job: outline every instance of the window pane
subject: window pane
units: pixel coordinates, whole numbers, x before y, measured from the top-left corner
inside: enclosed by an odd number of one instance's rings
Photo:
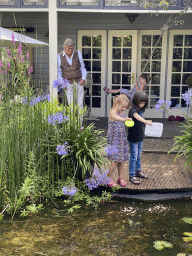
[[[171,108],[179,108],[179,99],[177,98],[172,98],[171,101]]]
[[[95,108],[101,108],[101,98],[99,97],[92,97],[92,107]]]
[[[23,0],[23,5],[45,5],[45,0]]]
[[[94,85],[95,84],[99,84],[97,83],[101,84],[101,73],[94,73],[92,75]]]
[[[82,46],[91,46],[91,37],[89,36],[83,36],[82,39]]]
[[[174,48],[173,51],[173,59],[182,59],[182,48]]]
[[[171,97],[180,97],[180,86],[172,86],[171,89]]]
[[[91,59],[91,48],[84,48],[83,50],[82,48],[82,53],[83,59]]]
[[[142,48],[141,57],[143,59],[149,59],[149,58],[151,54],[151,48]]]
[[[120,74],[112,74],[112,84],[121,84],[120,78]]]
[[[126,74],[122,74],[122,84],[127,85],[127,84],[131,84],[131,75]]]
[[[102,38],[99,34],[98,36],[93,36],[93,46],[96,47],[101,47],[102,45]]]
[[[15,5],[15,0],[0,0],[0,5]]]
[[[187,81],[186,83],[188,76],[192,75],[190,74],[183,74],[182,84],[187,84]]]
[[[185,48],[184,51],[184,59],[192,59],[192,48]]]
[[[185,35],[185,46],[192,46],[192,35]]]
[[[161,70],[161,62],[159,61],[152,61],[152,72],[160,72]]]
[[[151,81],[151,84],[160,84],[160,74],[152,74],[151,79],[152,77]]]
[[[150,62],[146,63],[148,62],[146,61],[141,61],[141,70],[144,72],[150,72]],[[145,64],[147,63],[147,65]]]
[[[161,49],[160,48],[156,48],[153,53],[152,58],[153,59],[161,59]]]
[[[93,66],[92,69],[94,71],[101,71],[101,61],[93,61],[92,66]]]
[[[81,6],[83,5],[84,6],[88,5],[86,6],[98,6],[99,2],[98,0],[60,0],[59,3],[61,5],[70,5],[68,6],[72,5]]]
[[[92,95],[96,96],[100,96],[101,94],[101,86],[97,85],[93,85],[92,88]]]
[[[192,61],[184,61],[183,64],[183,72],[192,72]]]
[[[174,46],[183,46],[183,35],[174,35]]]
[[[172,84],[180,84],[181,80],[181,74],[172,74]]]
[[[121,47],[121,37],[113,36],[113,47]]]
[[[87,71],[91,71],[91,61],[84,61],[85,67]]]
[[[97,49],[93,48],[93,59],[101,59],[101,49]]]
[[[182,62],[180,61],[173,61],[172,66],[172,72],[181,72],[181,66]]]
[[[142,46],[151,46],[151,35],[143,35],[142,38]]]
[[[123,67],[122,68],[123,70],[121,71],[126,72],[131,72],[131,62],[129,61],[123,61],[122,63]]]
[[[153,46],[156,46],[154,45],[158,46],[160,46],[158,47],[162,46],[162,37],[160,35],[156,35],[154,36],[153,37]],[[157,43],[158,41],[158,44]],[[156,45],[156,44],[157,44],[157,45]]]
[[[132,36],[124,36],[123,39],[123,47],[131,47],[132,45]]]
[[[113,61],[112,64],[112,71],[115,72],[121,72],[121,62],[119,61]]]
[[[123,59],[132,59],[132,49],[123,49]]]
[[[158,96],[160,95],[160,87],[158,86],[151,86],[151,95]]]
[[[113,49],[113,59],[121,59],[121,49]]]

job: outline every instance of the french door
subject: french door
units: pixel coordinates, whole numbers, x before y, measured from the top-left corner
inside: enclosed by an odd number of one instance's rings
[[[169,53],[168,80],[167,96],[171,101],[171,105],[170,114],[176,116],[176,115],[181,116],[188,114],[186,102],[183,98],[182,94],[188,91],[187,79],[192,73],[192,30],[171,30],[170,33],[169,49],[170,55]]]
[[[107,87],[111,89],[120,89],[122,88],[130,90],[132,89],[137,81],[139,76],[142,72],[147,74],[149,76],[150,80],[147,85],[147,93],[149,97],[149,104],[147,109],[144,114],[144,117],[162,117],[163,113],[153,109],[159,99],[164,99],[166,51],[167,33],[165,32],[162,38],[160,31],[148,31],[126,30],[112,30],[108,31],[102,30],[82,30],[78,32],[78,49],[81,51],[87,71],[92,75],[93,81],[92,92],[88,89],[85,98],[85,103],[89,106],[91,106],[91,114],[100,117],[108,116],[110,110],[112,106],[112,102],[113,94],[106,95],[103,90],[103,87]],[[151,53],[153,53],[152,57],[150,59]],[[91,92],[92,97],[89,96]]]

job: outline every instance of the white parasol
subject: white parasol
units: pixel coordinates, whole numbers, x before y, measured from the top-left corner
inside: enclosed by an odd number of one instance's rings
[[[2,27],[0,27],[0,47],[10,47],[8,46],[12,45],[13,35],[14,37],[14,41],[17,42],[22,42],[20,43],[24,44],[29,47],[35,47],[44,46],[48,46],[48,44],[38,40],[32,38],[16,32],[11,31],[13,30],[6,29]]]

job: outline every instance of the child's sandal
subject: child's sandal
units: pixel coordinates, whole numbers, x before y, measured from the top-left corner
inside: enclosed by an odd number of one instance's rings
[[[140,183],[140,180],[135,177],[130,177],[129,180],[132,184],[137,185],[141,184]]]
[[[107,183],[108,186],[112,188],[113,187],[118,187],[118,184],[111,179],[109,183]]]
[[[123,187],[127,186],[127,182],[123,179],[125,178],[119,178],[118,180],[118,184]]]
[[[149,178],[146,174],[141,171],[136,171],[136,176],[140,178],[147,179]]]

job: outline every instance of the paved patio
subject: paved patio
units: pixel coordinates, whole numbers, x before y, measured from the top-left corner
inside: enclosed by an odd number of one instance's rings
[[[122,193],[133,192],[156,192],[154,191],[163,192],[188,191],[192,191],[192,170],[188,167],[184,168],[185,158],[180,156],[175,162],[176,151],[168,155],[168,152],[172,147],[174,143],[173,137],[181,134],[181,127],[183,122],[171,122],[166,119],[153,119],[154,122],[159,122],[163,123],[163,132],[162,137],[159,138],[145,137],[144,141],[142,159],[142,170],[149,176],[148,180],[141,179],[140,185],[134,185],[128,181],[129,173],[128,171],[129,167],[128,161],[125,166],[125,178],[128,182],[128,185],[124,188],[120,189]],[[87,121],[90,122],[94,122],[97,129],[104,129],[103,136],[107,136],[107,130],[108,122],[107,118],[100,118],[100,121]],[[117,182],[117,171],[116,171],[113,178]],[[106,165],[106,169],[109,167]]]

